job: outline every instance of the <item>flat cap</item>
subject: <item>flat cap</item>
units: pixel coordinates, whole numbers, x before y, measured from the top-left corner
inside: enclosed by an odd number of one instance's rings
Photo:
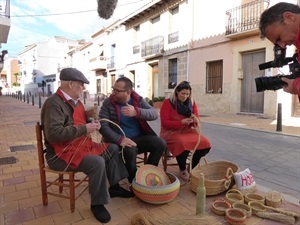
[[[60,80],[67,81],[79,81],[88,84],[90,83],[81,71],[80,71],[75,68],[65,68],[61,70],[60,75]]]

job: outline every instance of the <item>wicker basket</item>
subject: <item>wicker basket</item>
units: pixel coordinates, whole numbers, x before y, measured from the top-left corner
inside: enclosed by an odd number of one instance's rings
[[[256,201],[252,201],[248,202],[248,207],[249,205],[252,210],[252,212],[254,215],[258,212],[264,212],[266,211],[266,207],[261,203]]]
[[[261,195],[253,193],[249,193],[245,195],[245,203],[247,203],[251,201],[255,201],[259,202],[263,204],[265,204],[265,197]]]
[[[273,192],[268,192],[265,197],[265,203],[266,205],[271,207],[278,208],[282,205],[283,199],[282,195],[278,192],[272,191]]]
[[[227,202],[227,201],[222,198],[218,199],[217,199],[213,201],[211,210],[213,210],[211,211],[217,215],[224,216],[225,214],[226,209],[231,208],[231,204]]]
[[[235,189],[232,189],[228,190],[225,196],[226,201],[227,201],[231,204],[236,203],[234,202],[240,203],[244,203],[244,197],[243,195],[239,190]]]
[[[175,198],[176,198],[179,192],[180,188],[180,183],[178,178],[174,175],[170,173],[166,173],[170,180],[170,184],[159,186],[151,186],[143,185],[139,183],[136,182],[136,179],[133,180],[132,185],[133,191],[136,196],[143,201],[148,203],[155,204],[162,204],[167,203],[171,201]]]
[[[232,225],[241,225],[245,224],[247,218],[245,213],[243,209],[229,208],[231,209],[227,209],[226,212],[225,218],[228,223]]]
[[[205,178],[206,196],[210,196],[219,194],[229,189],[234,185],[234,181],[233,174],[234,173],[239,171],[239,166],[234,163],[227,161],[217,161],[207,162],[206,158],[202,157],[199,163],[191,172],[190,187],[192,191],[196,193],[197,187],[199,183],[199,173],[203,173]],[[205,164],[201,166],[201,160],[205,160]]]
[[[252,211],[251,207],[243,203],[233,203],[232,206],[234,208],[241,209],[245,211],[247,219],[248,218],[252,216]]]

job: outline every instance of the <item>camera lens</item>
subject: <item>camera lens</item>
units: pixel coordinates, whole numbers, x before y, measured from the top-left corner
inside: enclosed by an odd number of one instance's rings
[[[255,80],[257,92],[261,92],[267,90],[275,90],[273,91],[283,88],[284,83],[281,79],[282,76],[275,76],[273,77],[259,77],[255,78]],[[286,77],[288,78],[290,76],[285,76]]]

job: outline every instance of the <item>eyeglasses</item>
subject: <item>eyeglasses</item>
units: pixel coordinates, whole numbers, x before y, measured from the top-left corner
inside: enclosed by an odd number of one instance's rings
[[[117,94],[121,92],[125,92],[128,90],[120,90],[113,87],[111,87],[112,91]]]

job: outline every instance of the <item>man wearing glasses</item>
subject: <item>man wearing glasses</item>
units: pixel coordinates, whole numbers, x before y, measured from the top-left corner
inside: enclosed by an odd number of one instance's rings
[[[158,114],[155,108],[149,105],[147,101],[146,101],[132,89],[133,87],[132,81],[126,77],[118,78],[112,88],[112,93],[109,98],[105,99],[99,113],[100,119],[106,118],[110,121],[101,120],[101,125],[100,132],[106,142],[115,143],[122,147],[126,167],[129,174],[128,180],[131,184],[135,176],[136,170],[137,170],[136,161],[137,154],[146,152],[150,152],[147,163],[157,166],[161,157],[166,147],[166,142],[155,134],[155,133],[148,124],[147,121],[152,121],[158,118]]]

